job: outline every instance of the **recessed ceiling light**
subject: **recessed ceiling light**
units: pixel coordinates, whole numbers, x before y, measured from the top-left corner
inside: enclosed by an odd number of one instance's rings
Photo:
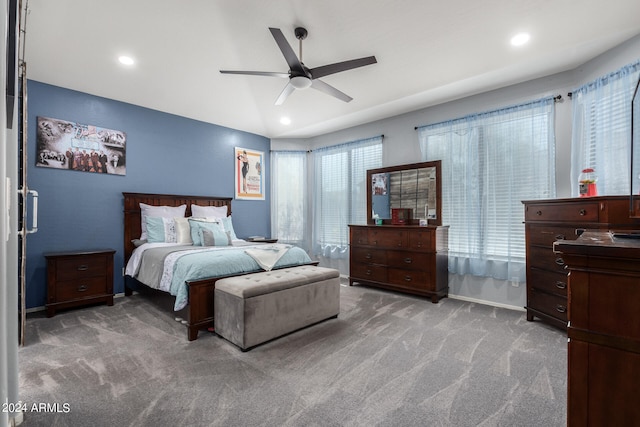
[[[291,119],[288,117],[283,117],[280,119],[280,123],[284,125],[290,125],[291,123]]]
[[[527,43],[530,39],[530,35],[527,33],[521,33],[517,34],[511,38],[511,44],[514,46],[521,46]]]
[[[133,65],[134,63],[134,59],[128,56],[126,56],[122,55],[124,56],[119,56],[118,60],[121,64],[126,65]]]

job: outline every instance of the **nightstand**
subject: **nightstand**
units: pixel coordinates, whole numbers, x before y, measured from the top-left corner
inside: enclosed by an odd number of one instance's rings
[[[55,315],[57,310],[103,302],[110,306],[113,306],[113,259],[115,250],[111,249],[47,253],[43,254],[47,260],[47,318]]]
[[[252,237],[248,238],[247,239],[248,242],[257,243],[277,243],[279,239],[275,238],[269,238],[259,237],[251,238]]]

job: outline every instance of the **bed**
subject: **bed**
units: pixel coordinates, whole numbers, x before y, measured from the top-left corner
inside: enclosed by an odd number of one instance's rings
[[[170,278],[172,296],[175,287],[176,302],[173,310],[181,308],[180,300],[185,303],[186,321],[189,342],[197,339],[199,330],[213,327],[214,311],[214,293],[216,281],[222,278],[263,271],[262,263],[243,260],[244,265],[240,266],[239,252],[259,251],[264,243],[250,244],[237,239],[232,246],[225,247],[205,248],[193,246],[175,248],[166,248],[161,244],[141,244],[139,239],[143,237],[142,214],[141,204],[156,207],[164,207],[169,210],[185,205],[183,217],[192,218],[191,206],[212,207],[222,212],[226,209],[227,216],[231,217],[231,198],[137,193],[124,192],[124,262],[127,267],[125,277],[125,296],[131,296],[134,290],[150,287],[155,288],[151,283],[144,283],[148,277],[138,273],[145,269],[152,272],[151,267],[141,267],[148,257],[140,253],[151,254],[155,251],[173,253],[180,259],[173,267],[158,262],[154,268],[161,264],[165,271],[155,273],[164,280],[167,272],[175,268],[175,274]],[[297,265],[315,264],[302,249],[293,247],[275,265],[270,264],[266,267],[275,269]],[[224,261],[228,255],[233,262]],[[198,263],[196,269],[189,262]],[[217,267],[223,267],[222,273]],[[208,258],[208,253],[215,254]]]

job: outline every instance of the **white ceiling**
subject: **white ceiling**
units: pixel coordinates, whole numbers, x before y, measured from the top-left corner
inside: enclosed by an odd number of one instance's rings
[[[640,33],[640,0],[363,0],[28,0],[26,45],[27,78],[273,138],[307,138],[574,68]],[[294,92],[280,107],[273,104],[288,80],[279,78],[220,74],[219,69],[288,72],[287,65],[268,28],[280,28],[297,54],[299,45],[292,30],[301,25],[310,32],[303,44],[303,61],[309,68],[375,54],[379,63],[322,78],[326,82],[354,98],[349,104],[312,89]],[[522,30],[531,33],[531,43],[519,49],[509,45],[509,38]],[[116,61],[122,53],[135,57],[136,65],[126,68]],[[289,116],[293,122],[288,127],[279,123],[281,116]]]

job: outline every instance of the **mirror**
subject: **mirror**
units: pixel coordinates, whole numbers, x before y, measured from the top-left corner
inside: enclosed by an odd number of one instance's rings
[[[640,76],[632,98],[631,109],[631,179],[630,218],[640,218]]]
[[[434,161],[410,164],[367,170],[367,200],[368,224],[375,224],[376,219],[381,220],[383,224],[391,224],[391,209],[396,208],[403,208],[412,210],[411,224],[418,225],[421,219],[426,220],[429,225],[441,225],[441,161]]]

